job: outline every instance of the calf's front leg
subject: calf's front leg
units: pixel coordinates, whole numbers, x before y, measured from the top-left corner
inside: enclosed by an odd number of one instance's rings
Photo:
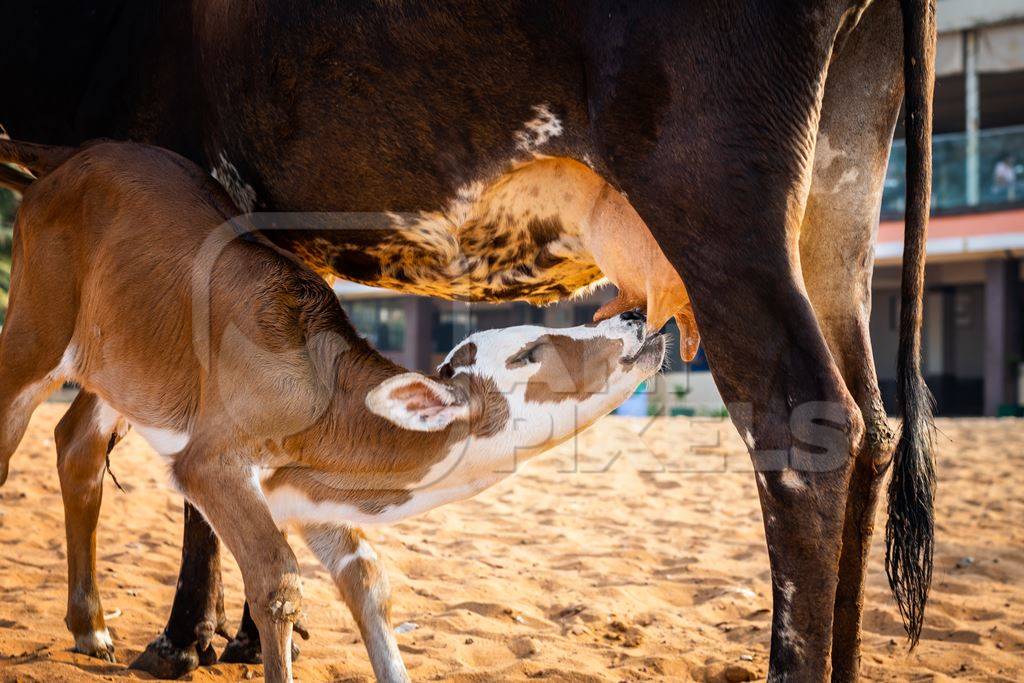
[[[242,574],[251,615],[260,633],[265,679],[272,683],[291,681],[291,642],[293,623],[300,617],[302,599],[297,560],[273,520],[262,493],[252,476],[252,463],[243,457],[230,454],[209,453],[200,443],[194,443],[176,456],[172,469],[174,478],[187,498],[199,509],[234,555]]]
[[[354,616],[367,649],[376,678],[383,683],[402,683],[410,681],[396,641],[390,618],[390,587],[383,564],[361,530],[355,527],[340,525],[315,524],[303,526],[303,533],[309,547],[331,574],[344,600]]]

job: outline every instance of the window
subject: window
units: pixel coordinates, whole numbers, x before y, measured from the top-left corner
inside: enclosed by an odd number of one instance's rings
[[[379,351],[399,352],[405,350],[406,318],[403,303],[399,300],[357,300],[355,301],[341,301],[342,305],[356,329],[363,336]]]
[[[475,317],[469,304],[457,302],[441,302],[434,313],[432,329],[433,333],[433,349],[435,354],[445,355],[458,343],[478,328]]]

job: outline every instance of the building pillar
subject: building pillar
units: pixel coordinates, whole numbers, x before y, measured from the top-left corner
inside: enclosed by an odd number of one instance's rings
[[[416,296],[404,297],[404,305],[406,321],[406,334],[404,358],[404,363],[409,369],[422,372],[429,372],[433,370],[432,364],[433,346],[433,302],[427,297]]]
[[[966,119],[965,123],[966,141],[965,157],[966,161],[966,182],[965,195],[967,206],[977,206],[980,202],[980,91],[977,67],[978,46],[976,31],[966,31],[964,37],[965,99]]]
[[[1019,272],[1019,261],[1013,258],[986,261],[985,308],[984,411],[986,415],[995,416],[1000,406],[1006,404],[1018,404],[1016,376],[1021,344],[1020,333],[1020,310],[1021,306]]]

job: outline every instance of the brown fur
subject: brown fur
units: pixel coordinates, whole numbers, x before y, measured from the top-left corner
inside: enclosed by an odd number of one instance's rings
[[[392,364],[356,334],[327,283],[258,235],[240,239],[232,203],[212,180],[173,153],[142,145],[105,143],[86,148],[28,188],[17,221],[12,306],[0,339],[0,399],[4,471],[32,411],[53,384],[71,379],[84,388],[57,430],[62,488],[68,517],[70,596],[67,621],[82,652],[113,659],[95,581],[95,535],[105,455],[131,423],[171,460],[172,479],[215,528],[240,563],[252,618],[260,631],[268,681],[289,679],[291,626],[301,615],[301,589],[295,558],[272,517],[266,499],[283,487],[295,488],[307,502],[348,504],[365,515],[379,515],[410,500],[442,459],[459,454],[452,446],[499,434],[510,422],[510,404],[492,379],[462,370],[479,360],[475,342],[464,343],[448,360],[446,378],[427,378]],[[532,346],[544,358],[525,391],[526,402],[581,400],[605,389],[613,368],[620,368],[624,341],[596,335],[583,340],[548,333]],[[338,568],[350,561],[344,556],[328,562],[353,610],[373,606],[375,616],[361,623],[375,668],[402,667],[393,638],[381,634],[387,620],[380,567],[372,561],[353,575]],[[451,408],[453,418],[415,431],[383,416],[389,400],[431,419]],[[630,343],[643,340],[642,323],[625,321]],[[464,485],[485,487],[490,480],[482,478]],[[338,541],[334,553],[352,545]]]
[[[216,527],[241,562],[252,613],[263,635],[268,680],[287,677],[287,644],[301,601],[294,557],[278,531],[249,476],[254,454],[282,467],[271,485],[286,481],[313,493],[341,479],[349,483],[342,495],[370,513],[399,502],[454,441],[500,429],[508,419],[508,406],[492,385],[459,377],[449,388],[471,404],[470,419],[435,432],[408,432],[367,410],[366,392],[403,370],[372,350],[352,329],[331,290],[322,280],[261,239],[241,240],[225,222],[234,212],[231,202],[209,178],[173,153],[137,145],[99,144],[84,150],[27,189],[17,221],[11,307],[0,340],[0,406],[3,473],[35,406],[58,381],[77,380],[84,390],[57,429],[61,481],[67,507],[71,593],[67,620],[79,646],[90,654],[113,657],[103,623],[94,570],[96,521],[104,455],[125,422],[190,434],[188,446],[174,458],[173,477]],[[114,405],[123,416],[110,425],[101,425],[101,404]],[[160,226],[146,232],[145,246],[138,243],[140,225]],[[209,273],[208,290],[193,289]],[[144,315],[125,317],[124,311],[145,311]]]
[[[609,364],[617,363],[622,351],[622,343],[618,340],[604,340],[601,344],[587,343],[567,336],[548,334],[510,358],[509,363],[516,363],[518,357],[525,353],[535,353],[546,360],[539,371],[530,378],[526,390],[526,401],[541,403],[560,402],[567,400],[578,400],[601,391],[608,375]]]

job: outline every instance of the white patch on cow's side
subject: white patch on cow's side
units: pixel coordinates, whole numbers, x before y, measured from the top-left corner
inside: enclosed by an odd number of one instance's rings
[[[212,177],[217,180],[242,211],[248,213],[253,211],[256,201],[256,194],[254,189],[248,184],[243,181],[237,168],[229,161],[224,152],[220,152],[218,156],[218,163],[211,171]]]
[[[179,453],[188,445],[190,438],[188,433],[175,430],[148,426],[132,423],[132,425],[136,430],[159,455],[166,457]]]
[[[855,185],[859,180],[860,176],[860,172],[858,168],[848,168],[843,173],[833,188],[833,192],[838,192],[842,190],[847,186]]]
[[[781,641],[792,649],[798,654],[802,652],[803,640],[794,629],[792,622],[792,600],[795,593],[795,584],[791,581],[785,580],[781,587],[782,599],[781,604],[775,606],[780,622],[779,636]]]
[[[781,472],[779,480],[781,485],[793,491],[801,491],[806,489],[806,483],[798,472],[790,468],[786,468]]]
[[[524,123],[522,129],[514,134],[517,148],[525,152],[533,152],[553,138],[559,136],[563,133],[563,125],[561,121],[551,110],[548,104],[543,103],[533,106],[534,118]]]
[[[767,486],[766,478],[763,472],[756,472],[756,478],[758,482],[762,488],[766,488]]]
[[[746,430],[744,436],[744,441],[747,446],[749,450],[754,451],[756,448],[756,444],[753,436],[750,430]]]
[[[829,138],[827,134],[821,134],[818,139],[815,149],[814,172],[818,174],[826,172],[833,163],[839,158],[847,156],[846,152],[842,150],[832,148]]]

